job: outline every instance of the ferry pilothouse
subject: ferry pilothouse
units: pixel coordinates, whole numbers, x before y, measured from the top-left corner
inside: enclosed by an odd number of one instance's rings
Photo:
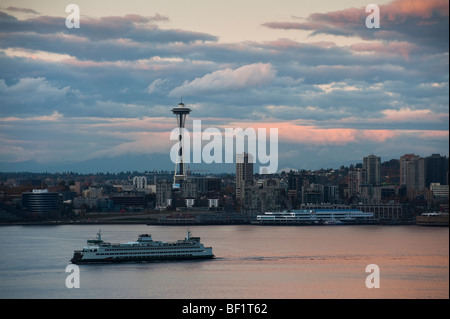
[[[125,243],[110,243],[102,241],[100,229],[95,239],[87,239],[87,245],[81,250],[75,250],[73,257],[70,261],[75,264],[92,263],[106,263],[129,262],[145,262],[165,260],[205,259],[215,258],[212,252],[212,247],[205,247],[200,241],[200,237],[193,237],[188,229],[187,236],[184,240],[179,240],[175,242],[170,242],[154,241],[150,234],[143,234],[138,237],[137,241]]]

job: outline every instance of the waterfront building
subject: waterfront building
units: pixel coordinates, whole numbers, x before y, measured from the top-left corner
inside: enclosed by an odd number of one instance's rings
[[[324,201],[324,186],[319,184],[315,184],[313,183],[308,186],[304,185],[302,188],[302,203],[309,203],[314,204],[323,203]]]
[[[145,203],[145,199],[144,195],[136,194],[135,195],[131,194],[116,194],[118,195],[114,195],[110,196],[110,200],[111,200],[114,206],[119,207],[144,207]]]
[[[241,213],[262,213],[269,210],[276,211],[281,209],[281,189],[279,186],[271,184],[267,185],[268,184],[262,186],[254,185],[248,185],[244,188],[240,207]]]
[[[28,212],[34,215],[43,216],[47,216],[54,215],[59,213],[62,207],[62,195],[56,192],[50,192],[46,189],[42,190],[36,189],[31,192],[22,193],[22,205],[26,210]]]
[[[302,205],[301,208],[303,210],[324,210],[328,211],[333,210],[337,210],[343,212],[350,210],[356,210],[365,213],[370,213],[372,216],[365,216],[364,220],[366,221],[375,222],[379,221],[390,222],[394,223],[400,221],[404,221],[411,220],[410,212],[407,206],[403,204],[392,202],[384,204],[377,203],[373,204],[364,204],[350,205],[337,204],[307,205]]]
[[[350,209],[346,208],[344,209],[302,209],[290,211],[276,212],[266,212],[263,214],[257,215],[256,219],[256,223],[273,225],[282,224],[304,225],[325,224],[356,223],[369,222],[373,217],[373,213],[369,212],[363,212],[357,209]]]
[[[403,205],[398,203],[393,203],[389,204],[367,204],[357,205],[354,207],[363,212],[369,212],[373,214],[373,219],[381,221],[386,221],[395,222],[408,220],[410,219],[407,208]]]
[[[380,203],[381,201],[381,186],[378,185],[364,184],[360,186],[359,198],[357,199],[363,203],[367,204],[371,204]]]
[[[336,185],[324,185],[324,202],[327,203],[333,203],[331,204],[337,203],[340,201],[339,196],[339,187]]]
[[[432,190],[433,196],[436,199],[442,198],[440,199],[448,199],[449,197],[449,185],[442,185],[439,183],[431,183],[430,188],[431,192]]]

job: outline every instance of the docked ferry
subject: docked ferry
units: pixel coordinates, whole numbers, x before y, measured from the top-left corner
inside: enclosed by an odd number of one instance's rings
[[[205,247],[200,241],[200,237],[195,237],[191,236],[191,232],[187,230],[187,237],[183,240],[179,240],[175,242],[170,242],[154,241],[151,235],[147,234],[143,234],[138,237],[137,241],[125,243],[110,243],[102,241],[100,229],[95,239],[87,239],[87,245],[81,250],[75,250],[73,257],[70,261],[75,264],[92,263],[107,263],[130,262],[145,262],[167,260],[202,259],[207,259],[214,258],[212,251],[212,247]]]
[[[361,222],[374,217],[372,212],[362,212],[356,209],[300,209],[300,210],[277,212],[267,212],[262,215],[257,215],[256,222],[258,224],[297,224],[312,225],[316,224],[331,225],[343,224]]]

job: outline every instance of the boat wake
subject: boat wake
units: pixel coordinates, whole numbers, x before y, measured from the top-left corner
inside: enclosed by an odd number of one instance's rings
[[[333,261],[348,261],[371,260],[375,257],[372,255],[364,255],[358,254],[350,255],[309,255],[303,256],[299,255],[281,256],[254,256],[236,257],[232,256],[228,257],[215,257],[215,260],[220,261],[241,261],[245,262],[250,261],[264,262],[275,261]],[[383,259],[403,259],[408,257],[396,256],[383,256]]]

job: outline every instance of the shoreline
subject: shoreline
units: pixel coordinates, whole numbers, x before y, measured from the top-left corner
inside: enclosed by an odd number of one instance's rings
[[[0,222],[0,226],[46,226],[69,225],[136,225],[159,226],[198,226],[221,225],[242,225],[265,226],[331,226],[335,227],[342,226],[372,225],[389,226],[415,225],[421,227],[449,227],[448,220],[437,222],[433,219],[395,220],[384,219],[360,220],[351,222],[335,223],[328,223],[325,221],[284,221],[273,222],[267,221],[261,222],[256,220],[256,215],[240,215],[235,213],[231,214],[218,215],[215,213],[208,213],[202,212],[195,217],[189,216],[185,217],[173,216],[173,218],[167,218],[168,215],[164,213],[139,214],[121,215],[122,214],[99,215],[95,214],[78,219],[50,220],[20,221],[6,221]]]
[[[190,222],[182,223],[184,222],[168,223],[144,221],[89,221],[91,222],[83,221],[43,221],[41,222],[22,222],[0,223],[0,227],[3,226],[48,226],[71,225],[136,225],[159,226],[194,226],[237,225],[264,226],[325,226],[329,227],[350,226],[403,226],[414,225],[422,227],[448,227],[449,225],[431,225],[418,224],[414,221],[395,222],[372,222],[348,223],[333,225],[329,225],[321,223],[269,223],[239,222],[208,221],[202,222]]]

